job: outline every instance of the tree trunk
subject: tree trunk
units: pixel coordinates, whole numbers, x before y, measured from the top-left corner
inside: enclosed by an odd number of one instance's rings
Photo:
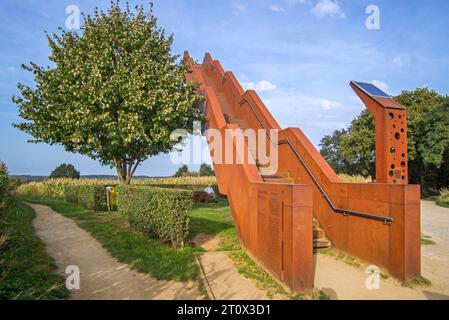
[[[115,161],[118,178],[119,182],[123,184],[130,185],[131,183],[132,178],[136,170],[140,163],[140,161],[134,161],[134,160],[129,162],[126,160],[118,160],[120,161]]]

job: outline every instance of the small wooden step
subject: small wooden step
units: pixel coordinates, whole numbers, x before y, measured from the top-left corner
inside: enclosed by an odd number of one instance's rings
[[[313,237],[314,239],[318,239],[325,238],[325,235],[324,230],[323,230],[320,228],[314,228],[313,231]]]
[[[270,178],[264,178],[264,182],[277,183],[285,183],[292,184],[294,183],[294,179],[292,178],[272,177]]]
[[[325,239],[314,239],[313,242],[313,246],[315,249],[322,248],[327,248],[331,247],[331,244],[329,240]]]
[[[330,242],[326,237],[324,230],[320,227],[319,221],[315,218],[313,218],[313,248],[317,249],[318,248],[327,248],[331,247],[331,243]]]

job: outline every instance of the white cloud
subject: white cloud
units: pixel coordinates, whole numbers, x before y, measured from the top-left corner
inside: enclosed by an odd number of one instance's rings
[[[256,83],[252,82],[247,82],[243,83],[243,86],[247,89],[259,91],[270,91],[276,89],[276,85],[275,85],[268,81],[264,80],[260,80],[260,81]]]
[[[399,67],[402,67],[410,62],[410,57],[407,55],[398,55],[394,57],[392,61],[393,63],[394,64]]]
[[[331,101],[326,99],[323,99],[319,98],[318,100],[321,106],[324,110],[329,110],[340,107],[341,105],[341,103],[335,101]]]
[[[346,18],[345,14],[340,7],[337,1],[335,0],[319,0],[316,5],[312,8],[312,13],[316,16],[320,18],[327,16],[333,17]]]
[[[235,16],[239,16],[241,14],[246,11],[246,7],[242,4],[238,3],[233,3],[235,4],[232,4],[233,11],[232,12]]]
[[[274,4],[273,4],[269,6],[269,9],[274,12],[284,12],[285,10],[284,8]]]
[[[331,100],[321,97],[315,97],[300,93],[294,92],[288,92],[282,91],[282,92],[274,94],[268,99],[264,100],[268,106],[273,108],[269,110],[275,111],[284,116],[290,116],[295,117],[295,114],[299,112],[299,111],[303,112],[312,113],[322,110],[329,110],[341,107],[342,105],[340,102]]]
[[[387,93],[389,93],[388,90],[388,86],[385,82],[378,80],[373,80],[371,83],[383,91]]]

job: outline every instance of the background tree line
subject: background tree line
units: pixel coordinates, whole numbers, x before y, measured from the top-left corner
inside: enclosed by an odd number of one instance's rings
[[[190,171],[187,165],[182,165],[177,171],[174,175],[174,177],[198,176],[203,177],[208,177],[215,176],[215,173],[211,166],[207,164],[203,163],[203,165],[202,163],[198,172],[194,171]]]
[[[413,91],[404,91],[393,99],[407,108],[408,118],[409,181],[409,183],[421,184],[424,193],[436,193],[440,188],[449,186],[449,97],[441,95],[434,91],[427,88],[419,88]],[[320,152],[337,173],[375,177],[375,150],[374,119],[369,111],[365,109],[353,120],[348,128],[334,131],[331,135],[327,135],[322,138],[320,144]]]

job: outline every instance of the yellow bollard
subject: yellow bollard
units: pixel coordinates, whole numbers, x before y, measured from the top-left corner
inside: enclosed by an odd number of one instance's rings
[[[116,204],[116,189],[113,187],[106,186],[106,191],[107,205],[108,211],[112,211],[114,207]]]

